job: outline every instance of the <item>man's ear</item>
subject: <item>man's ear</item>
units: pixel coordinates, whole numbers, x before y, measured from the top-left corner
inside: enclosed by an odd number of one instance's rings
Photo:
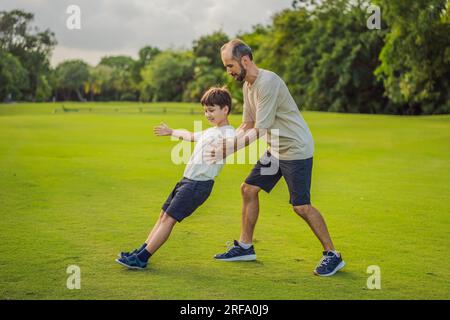
[[[241,57],[241,63],[246,66],[247,66],[250,61],[251,61],[249,57],[250,56],[244,55],[246,56]]]

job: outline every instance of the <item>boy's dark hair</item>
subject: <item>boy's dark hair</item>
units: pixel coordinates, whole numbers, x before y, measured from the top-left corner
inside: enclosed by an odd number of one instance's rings
[[[202,97],[200,101],[203,106],[211,106],[218,105],[222,110],[226,105],[228,108],[228,115],[231,111],[232,105],[232,99],[230,94],[226,87],[212,87],[206,91]]]

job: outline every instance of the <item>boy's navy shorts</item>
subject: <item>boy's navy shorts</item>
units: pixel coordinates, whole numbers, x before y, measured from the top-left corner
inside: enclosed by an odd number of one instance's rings
[[[310,195],[311,179],[312,173],[313,157],[302,160],[279,160],[273,156],[267,151],[259,160],[245,181],[246,184],[257,186],[268,193],[270,192],[280,179],[283,176],[287,184],[290,195],[290,203],[294,206],[309,204],[311,204]]]
[[[186,178],[182,178],[176,185],[161,208],[168,214],[168,215],[180,222],[185,218],[192,214],[200,205],[204,203],[209,196],[213,188],[214,180],[201,181],[193,180]]]

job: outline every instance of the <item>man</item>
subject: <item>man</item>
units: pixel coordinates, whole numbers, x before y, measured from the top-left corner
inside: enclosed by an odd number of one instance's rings
[[[223,158],[261,137],[266,134],[269,149],[257,163],[241,187],[241,192],[243,201],[242,210],[242,221],[240,241],[234,241],[234,246],[224,253],[216,255],[215,259],[222,261],[247,261],[256,259],[256,254],[252,243],[254,230],[259,213],[259,202],[258,193],[262,190],[269,192],[283,176],[289,189],[291,203],[295,212],[306,221],[323,246],[323,256],[313,272],[318,276],[331,276],[344,267],[345,264],[339,252],[335,250],[325,222],[319,211],[310,204],[310,191],[314,144],[310,131],[288,89],[283,80],[275,73],[258,68],[253,61],[251,48],[239,39],[235,39],[225,44],[221,49],[221,57],[228,74],[232,76],[239,82],[244,81],[243,90],[244,105],[242,122],[233,141],[224,141],[217,146],[212,148],[209,161],[215,161]]]

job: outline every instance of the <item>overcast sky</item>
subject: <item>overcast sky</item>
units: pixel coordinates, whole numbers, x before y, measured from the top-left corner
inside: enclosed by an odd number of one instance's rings
[[[179,48],[190,48],[194,39],[221,29],[231,37],[235,36],[239,31],[250,31],[252,26],[259,23],[264,24],[270,23],[273,14],[283,9],[290,7],[292,0],[0,0],[0,10],[21,9],[35,14],[35,25],[42,29],[48,28],[55,32],[58,44],[53,52],[52,66],[66,59],[81,58],[91,64],[97,64],[102,56],[107,55],[127,54],[136,57],[139,49],[146,45],[157,46],[163,50],[170,47]],[[78,5],[81,10],[81,30],[69,30],[65,24],[70,15],[65,12],[69,5]]]

